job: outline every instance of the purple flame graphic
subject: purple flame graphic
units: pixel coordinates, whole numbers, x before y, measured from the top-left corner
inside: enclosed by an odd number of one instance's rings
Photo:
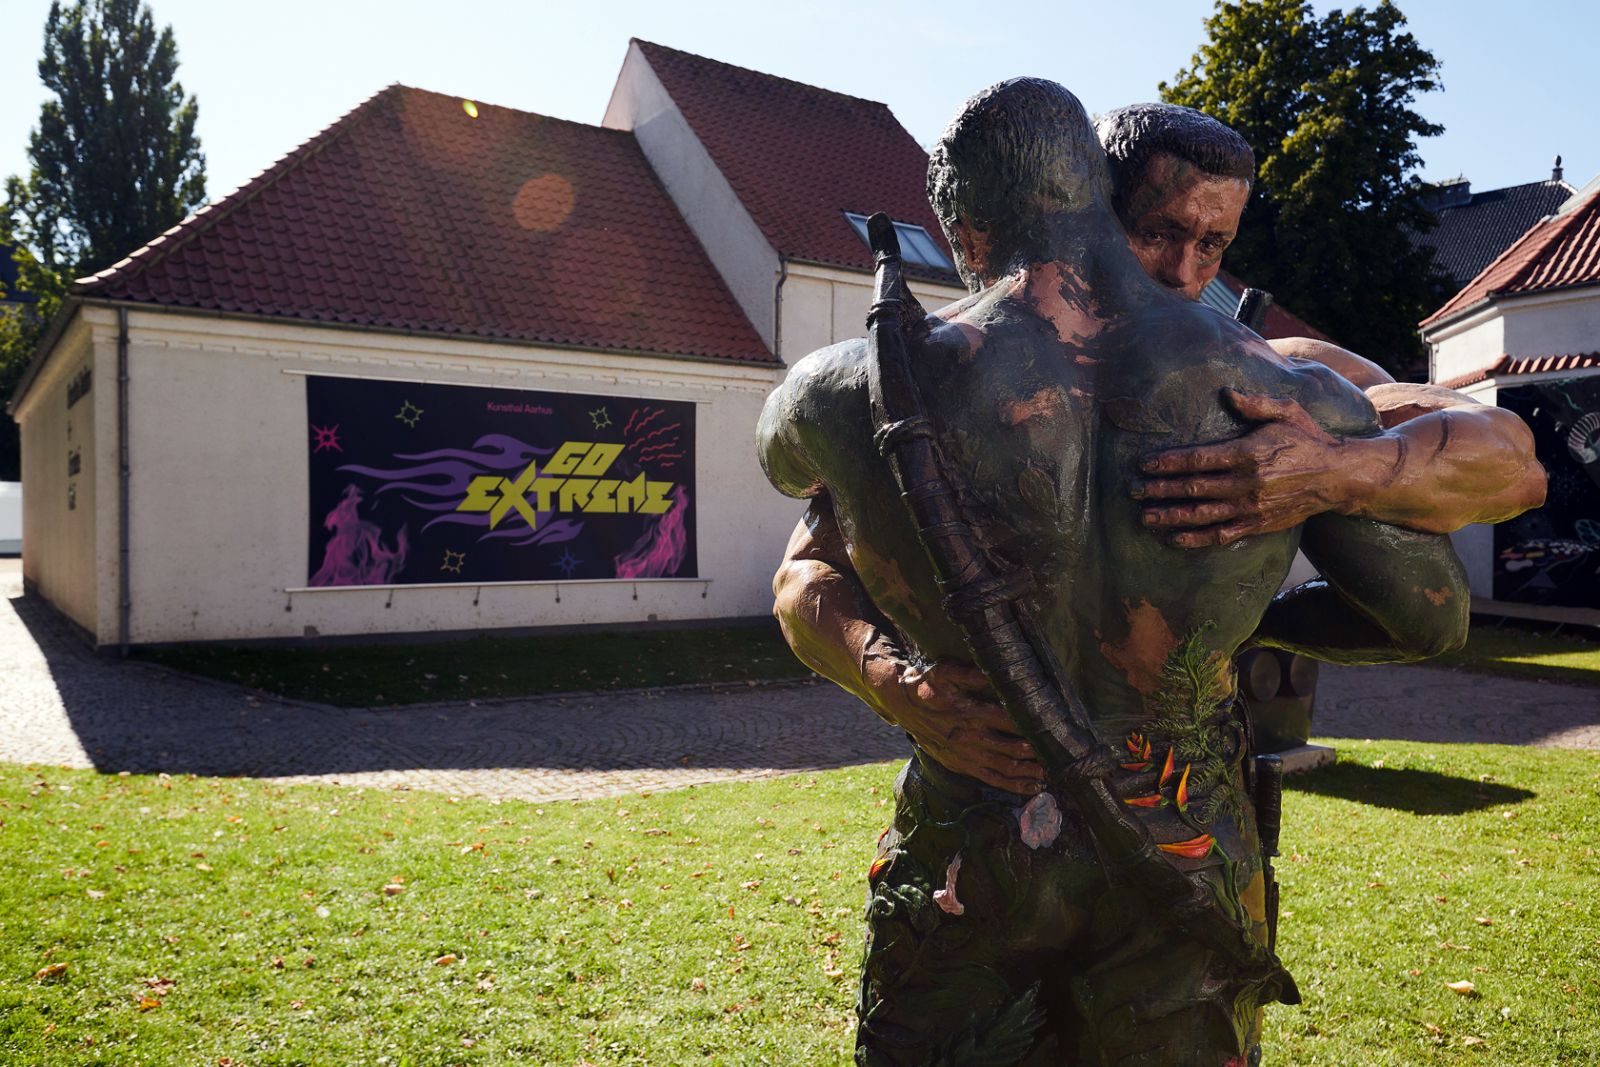
[[[504,434],[491,434],[478,438],[472,450],[449,448],[394,457],[413,465],[390,469],[351,464],[338,469],[380,480],[376,493],[399,492],[408,504],[423,510],[441,513],[424,524],[424,531],[440,523],[477,527],[483,530],[477,541],[513,539],[512,545],[553,544],[571,540],[580,534],[584,524],[567,520],[549,521],[553,512],[539,512],[537,528],[531,532],[521,516],[513,516],[498,529],[490,531],[488,513],[463,513],[455,511],[475,476],[497,474],[513,478],[536,459],[547,459],[555,450],[532,445]]]
[[[616,577],[620,579],[661,577],[673,575],[682,564],[687,551],[687,532],[685,522],[688,506],[688,492],[680,485],[673,489],[674,505],[648,528],[628,551],[615,557]]]
[[[345,488],[342,499],[325,518],[323,527],[334,532],[326,546],[323,564],[310,579],[310,586],[344,586],[388,584],[403,567],[407,552],[407,532],[404,526],[397,532],[395,549],[386,549],[381,542],[382,528],[359,517],[358,507],[364,496],[354,484]]]

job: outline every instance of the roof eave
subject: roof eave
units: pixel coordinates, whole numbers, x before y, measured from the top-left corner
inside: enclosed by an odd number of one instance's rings
[[[780,370],[785,366],[775,355],[763,349],[758,356],[720,356],[498,337],[357,323],[313,320],[291,316],[241,312],[171,304],[88,296],[68,296],[74,307],[89,306],[113,308],[119,307],[161,314],[184,315],[229,320],[433,339],[453,339],[480,343],[574,351],[699,363],[727,367],[744,367]],[[69,318],[65,304],[36,350],[7,412],[22,398],[23,391],[42,367],[45,356],[65,329]]]
[[[79,308],[85,304],[100,303],[92,298],[86,298],[69,292],[64,298],[61,306],[37,344],[5,408],[5,412],[14,419],[17,409],[48,361],[49,356]]]

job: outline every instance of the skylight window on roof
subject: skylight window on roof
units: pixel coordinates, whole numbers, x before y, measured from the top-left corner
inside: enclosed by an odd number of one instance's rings
[[[893,222],[900,245],[902,258],[905,263],[953,273],[955,268],[926,230],[922,226],[898,221]],[[863,242],[870,247],[866,216],[845,211],[845,216]]]

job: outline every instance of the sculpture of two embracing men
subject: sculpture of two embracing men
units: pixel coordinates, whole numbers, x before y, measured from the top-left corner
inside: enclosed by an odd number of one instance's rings
[[[1371,365],[1347,353],[1315,361],[1276,348],[1194,299],[1236,226],[1252,177],[1168,151],[1138,151],[1115,185],[1097,132],[1073,94],[1049,81],[1016,78],[973,97],[933,149],[928,190],[973,295],[930,315],[915,305],[900,275],[887,219],[872,228],[879,267],[869,337],[830,346],[797,363],[768,401],[759,427],[762,464],[780,491],[813,501],[778,580],[780,618],[799,655],[909,731],[915,751],[897,782],[896,814],[869,872],[868,939],[861,982],[856,1060],[860,1065],[1240,1065],[1258,1062],[1261,1009],[1299,996],[1270,944],[1271,879],[1258,828],[1256,769],[1235,694],[1232,655],[1249,642],[1351,664],[1416,659],[1460,645],[1467,630],[1469,587],[1428,500],[1470,496],[1497,519],[1536,503],[1541,487],[1523,430],[1413,389],[1389,407],[1456,417],[1408,430],[1433,450],[1400,444],[1356,379]],[[1381,504],[1295,506],[1224,536],[1171,536],[1173,524],[1205,528],[1242,514],[1191,472],[1234,440],[1274,456],[1317,445],[1382,456],[1365,490],[1374,499],[1404,491],[1421,520],[1390,524]],[[1156,224],[1203,256],[1198,272],[1162,265]],[[1323,577],[1277,595],[1298,548]],[[1152,453],[1180,456],[1178,481],[1150,480]],[[1124,116],[1134,130],[1183,115],[1156,107]],[[1440,481],[1472,470],[1482,482],[1466,495]],[[1291,475],[1266,463],[1260,484],[1282,489]],[[1213,251],[1202,232],[1210,218],[1225,230]],[[1186,498],[1173,510],[1150,504],[1166,491]]]

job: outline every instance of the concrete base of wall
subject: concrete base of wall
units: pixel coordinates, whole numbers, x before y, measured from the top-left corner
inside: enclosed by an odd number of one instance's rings
[[[444,643],[481,637],[535,637],[590,633],[692,630],[731,627],[770,627],[776,629],[777,623],[769,616],[737,616],[724,618],[629,622],[625,624],[611,623],[388,633],[321,635],[313,633],[300,637],[266,638],[184,642],[153,642],[134,646],[141,648],[209,647],[250,648],[326,648],[395,645],[416,645]]]

